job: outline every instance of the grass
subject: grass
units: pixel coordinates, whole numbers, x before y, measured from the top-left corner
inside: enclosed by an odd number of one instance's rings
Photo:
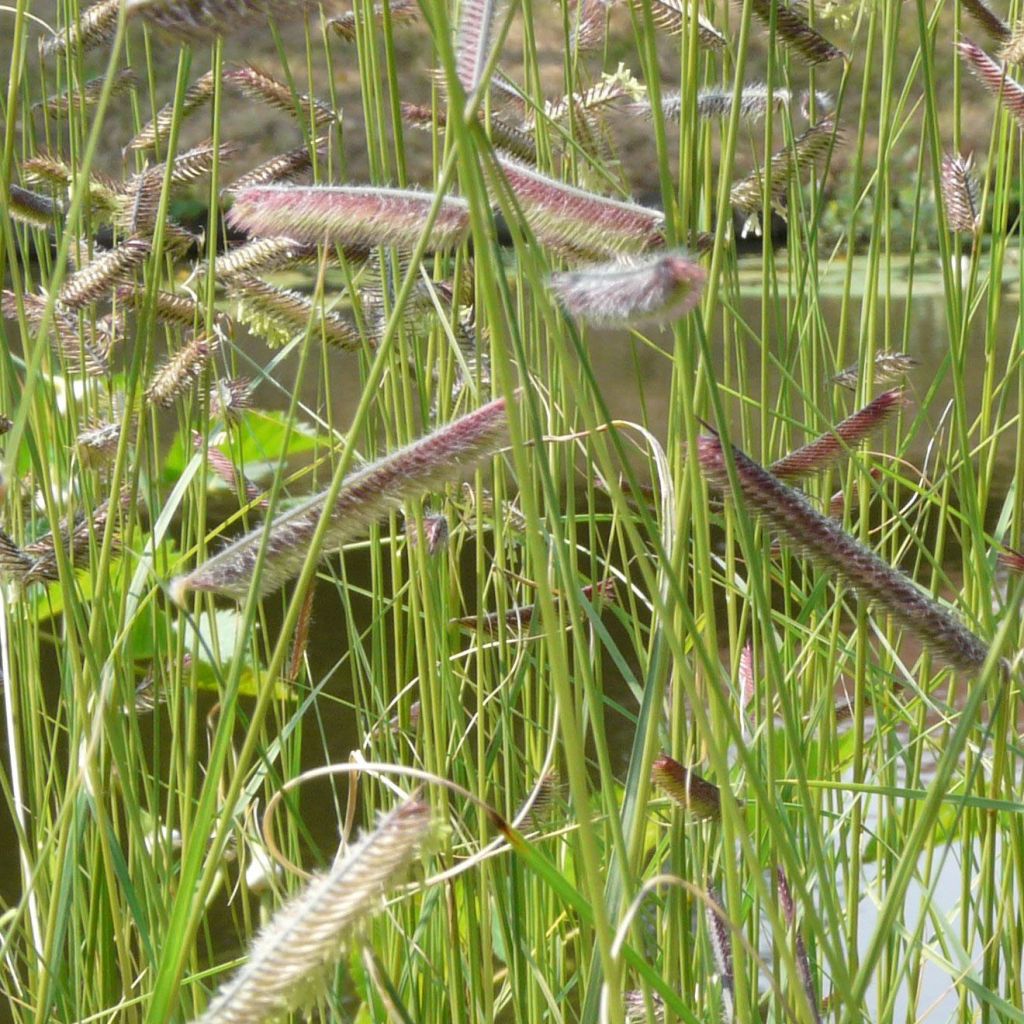
[[[610,7],[356,2],[350,19],[268,3],[248,23],[214,1],[116,8],[37,58],[36,38],[56,40],[83,12],[21,1],[2,12],[12,73],[3,103],[0,410],[8,417],[0,546],[5,880],[0,887],[0,958],[12,1021],[257,1020],[310,1002],[325,1019],[376,1021],[1020,1020],[1024,920],[1019,717],[1021,409],[1018,90],[957,41],[966,35],[997,60],[998,46],[965,11],[939,3],[815,5],[809,23],[761,0],[689,8],[655,0]],[[273,156],[318,193],[240,177]],[[608,379],[601,353],[627,352],[634,379]],[[786,219],[785,250],[755,232],[773,213]],[[275,147],[234,148],[270,123]],[[256,228],[292,238],[242,246]],[[782,467],[795,496],[756,465]],[[388,838],[399,821],[414,825],[399,849]],[[935,315],[937,338],[921,338],[923,314]],[[657,211],[631,198],[654,186]],[[69,91],[47,114],[32,104]]]

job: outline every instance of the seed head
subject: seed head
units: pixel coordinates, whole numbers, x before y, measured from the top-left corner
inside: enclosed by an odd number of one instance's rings
[[[982,0],[960,0],[960,4],[964,11],[970,15],[990,36],[997,40],[1005,40],[1010,34],[1010,26],[993,12],[989,6]]]
[[[219,342],[216,335],[201,334],[193,338],[155,373],[146,390],[145,395],[147,400],[165,408],[170,407],[176,398],[188,391],[200,378],[218,347]]]
[[[78,23],[67,27],[64,32],[39,39],[39,56],[44,57],[64,54],[70,51],[81,52],[103,44],[113,38],[115,34],[120,5],[120,0],[101,0],[81,12]]]
[[[903,574],[843,530],[835,521],[817,512],[802,494],[788,487],[736,448],[733,452],[742,503],[785,540],[804,553],[822,570],[835,574],[866,600],[878,604],[931,651],[952,666],[966,671],[979,669],[988,655],[988,646]],[[698,438],[697,457],[708,483],[723,491],[730,490],[726,460],[719,437],[706,435]]]
[[[884,424],[900,409],[908,404],[903,389],[893,389],[880,395],[867,405],[842,421],[833,429],[772,464],[768,471],[779,479],[787,481],[822,471],[832,465],[858,443]]]
[[[233,181],[223,190],[228,196],[253,186],[288,182],[312,168],[313,164],[313,153],[324,155],[327,150],[327,136],[322,136],[312,141],[312,147],[300,146],[272,157]]]
[[[518,162],[498,157],[505,177],[531,229],[541,243],[563,254],[590,259],[608,259],[621,253],[637,253],[662,245],[664,216],[659,212],[634,204],[613,200],[558,182]]]
[[[423,231],[435,196],[431,193],[368,187],[286,186],[270,185],[239,190],[227,219],[230,225],[255,235],[292,237],[298,241],[313,244],[324,242],[346,246],[393,245],[400,248],[413,249]],[[449,249],[461,243],[469,229],[469,208],[465,200],[445,196],[430,231],[430,246],[435,249]]]
[[[76,310],[108,297],[114,285],[122,282],[129,273],[144,262],[151,252],[151,242],[141,238],[130,238],[115,248],[97,256],[84,267],[66,280],[57,298],[65,309]]]
[[[462,0],[456,44],[456,71],[467,97],[472,95],[480,83],[491,52],[493,36],[499,13],[504,7],[502,0]]]
[[[780,150],[771,156],[769,202],[779,213],[784,213],[787,193],[792,180],[828,153],[837,137],[834,121],[826,118],[810,126],[793,141],[792,145]],[[765,176],[759,169],[733,185],[730,194],[732,205],[742,212],[752,213],[760,209]]]
[[[941,192],[944,211],[949,229],[956,232],[974,233],[981,227],[982,214],[977,180],[973,172],[973,156],[964,158],[957,154],[944,154],[941,166]]]
[[[873,362],[871,379],[873,384],[886,384],[898,381],[918,365],[918,360],[902,352],[881,351],[877,353]],[[856,364],[843,369],[833,379],[833,383],[852,390],[856,388],[860,379],[860,367]]]
[[[441,514],[428,514],[423,516],[423,528],[421,533],[414,519],[406,522],[406,535],[411,546],[419,543],[421,536],[425,544],[428,555],[432,557],[443,551],[447,545],[449,534],[449,525],[447,517]]]
[[[413,0],[390,0],[387,6],[387,12],[393,25],[409,23],[418,20],[421,12],[418,4]],[[358,27],[355,12],[350,12],[328,20],[327,24],[343,39],[347,42],[354,42],[357,36]],[[373,21],[379,25],[383,25],[385,14],[384,4],[376,4],[373,10]]]
[[[667,323],[684,316],[697,307],[706,278],[706,271],[683,252],[661,252],[620,263],[603,264],[571,272],[553,274],[549,286],[567,313],[584,321],[602,326],[617,325],[637,326],[653,323]]]
[[[196,1024],[261,1024],[307,1004],[327,984],[331,967],[337,963],[358,925],[376,909],[383,893],[396,885],[409,869],[431,830],[430,807],[412,798],[381,819],[375,830],[362,838],[326,872],[313,878],[306,887],[272,917],[250,948],[248,961],[218,992]]]
[[[848,56],[815,30],[808,21],[802,4],[798,2],[785,3],[780,0],[752,0],[752,12],[767,28],[774,18],[775,30],[778,37],[801,56],[806,64],[814,65],[839,58],[844,59]]]
[[[965,37],[957,45],[961,56],[971,70],[983,85],[1017,121],[1020,126],[1024,128],[1024,86],[1006,74],[1004,69],[979,47]]]
[[[355,323],[336,311],[328,310],[296,291],[278,288],[248,274],[235,273],[229,280],[229,293],[241,300],[238,318],[265,338],[271,346],[285,342],[298,333],[311,332],[314,337],[321,337],[329,344],[344,349],[354,350],[362,347],[362,340]]]
[[[271,107],[294,117],[298,116],[303,122],[321,126],[338,122],[338,114],[327,104],[306,94],[296,95],[290,87],[254,65],[247,63],[230,68],[224,72],[224,81],[237,87],[247,98],[259,100]]]
[[[139,150],[159,145],[163,141],[167,140],[176,114],[175,105],[171,103],[162,107],[154,119],[147,123],[129,142],[125,149]],[[213,96],[215,81],[211,70],[201,76],[185,91],[180,108],[179,116],[184,117],[201,108]]]
[[[692,17],[692,6],[685,0],[652,0],[651,5],[652,18],[656,26],[669,34],[681,35],[688,31],[688,26]],[[724,50],[726,46],[726,37],[710,22],[698,13],[698,42],[703,48],[714,51]],[[643,0],[630,0],[638,15],[643,16]]]
[[[507,428],[505,399],[498,399],[347,477],[329,513],[322,551],[330,552],[364,533],[386,513],[410,499],[453,481],[464,467],[474,465],[495,452]],[[318,494],[225,548],[190,573],[171,582],[171,596],[181,604],[189,591],[208,591],[244,600],[253,589],[260,597],[272,592],[301,571],[325,508],[326,493]],[[254,577],[266,533],[266,552],[259,577]]]
[[[652,766],[652,781],[661,788],[679,805],[697,817],[717,821],[721,820],[721,792],[718,787],[704,779],[692,769],[686,767],[667,755],[657,757]]]

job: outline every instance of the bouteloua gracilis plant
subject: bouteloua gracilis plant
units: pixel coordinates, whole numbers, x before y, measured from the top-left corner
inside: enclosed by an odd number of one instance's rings
[[[830,1020],[1016,1020],[1024,1003],[1019,715],[1024,474],[1018,193],[1023,189],[1018,4],[965,1],[569,0],[283,3],[279,0],[22,0],[0,11],[9,76],[2,97],[0,493],[0,851],[0,985],[15,1021],[251,1021],[310,1012],[332,1020],[556,1022]]]

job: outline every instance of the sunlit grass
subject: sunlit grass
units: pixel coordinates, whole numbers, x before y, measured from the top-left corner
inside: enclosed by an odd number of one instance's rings
[[[357,3],[350,17],[271,3],[250,8],[199,0],[93,11],[23,3],[1,14],[12,71],[3,104],[3,345],[0,410],[7,418],[1,548],[6,874],[0,920],[3,990],[18,1021],[192,1020],[202,1015],[276,911],[347,844],[418,789],[435,820],[408,876],[375,880],[366,921],[308,993],[328,1019],[390,1021],[856,1020],[915,1020],[936,1003],[944,1020],[1020,1019],[1024,919],[1018,684],[1022,470],[1018,199],[1023,191],[1014,84],[1001,82],[999,26],[979,4],[820,3],[808,22],[772,3],[578,5]],[[498,399],[509,419],[469,453],[443,446]],[[408,459],[418,438],[441,455],[372,495],[360,489]],[[800,484],[806,502],[780,491],[750,460]],[[610,378],[601,357],[615,345],[634,378]],[[250,963],[280,959],[272,930]],[[996,63],[955,45],[965,31]]]

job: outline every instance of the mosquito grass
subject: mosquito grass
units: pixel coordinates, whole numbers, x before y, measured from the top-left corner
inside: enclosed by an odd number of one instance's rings
[[[289,790],[270,837],[260,831],[262,808],[307,769],[356,757],[415,768],[463,787],[491,813],[436,785],[417,796],[450,824],[409,888],[366,923],[317,993],[325,1016],[385,1020],[704,1020],[727,1009],[735,1020],[908,1017],[956,984],[950,1018],[999,1017],[1021,1001],[1020,753],[1014,702],[1022,585],[1006,553],[1020,550],[1022,360],[1010,193],[1021,187],[1019,128],[995,44],[943,3],[811,5],[635,3],[614,7],[424,3],[415,24],[404,7],[356,0],[339,33],[312,11],[270,23],[262,6],[248,36],[181,45],[158,28],[174,11],[105,13],[102,46],[75,3],[61,0],[54,25],[64,43],[36,59],[37,11],[27,0],[12,9],[0,184],[16,205],[0,212],[5,297],[0,382],[5,447],[0,635],[6,750],[0,776],[10,837],[1,934],[5,992],[16,1020],[200,1019],[264,925],[302,884],[291,863],[324,874],[334,850],[402,799],[372,774]],[[434,475],[347,530],[332,518],[354,478],[497,399],[508,403],[508,445],[476,467]],[[785,509],[893,577],[932,617],[947,614],[972,645],[950,672],[872,586],[850,587],[827,551],[804,543]],[[743,499],[752,463],[799,468],[801,492],[776,514]],[[281,304],[271,346],[236,320],[239,267]],[[101,224],[122,181],[146,183],[145,247]],[[717,794],[710,818],[677,806],[651,783],[671,763]],[[243,536],[247,556],[224,597],[170,584],[231,551]],[[669,262],[677,273],[624,307],[600,292]],[[641,130],[622,105],[591,102],[629,74],[645,89]],[[274,576],[275,528],[311,507],[287,572]],[[174,250],[183,198],[204,209],[201,248]],[[211,31],[229,24],[232,5],[206,0],[178,12]],[[223,158],[257,116],[272,140],[225,167]],[[47,191],[20,169],[45,153],[68,168]],[[200,178],[181,183],[175,159],[209,138]],[[881,356],[903,352],[900,394],[875,379]],[[719,436],[711,493],[698,459],[709,422]],[[344,326],[344,349],[321,345],[327,320]],[[526,141],[513,164],[499,150],[503,131]],[[46,546],[49,582],[22,571]],[[963,10],[993,31],[1003,21],[975,3]],[[631,266],[587,267],[621,252],[637,253]],[[786,220],[786,249],[772,242],[772,216]],[[990,56],[957,49],[965,28]],[[500,833],[511,848],[473,860]],[[137,247],[128,267],[105,251]],[[246,102],[242,78],[269,103]],[[943,898],[952,866],[959,902]]]

